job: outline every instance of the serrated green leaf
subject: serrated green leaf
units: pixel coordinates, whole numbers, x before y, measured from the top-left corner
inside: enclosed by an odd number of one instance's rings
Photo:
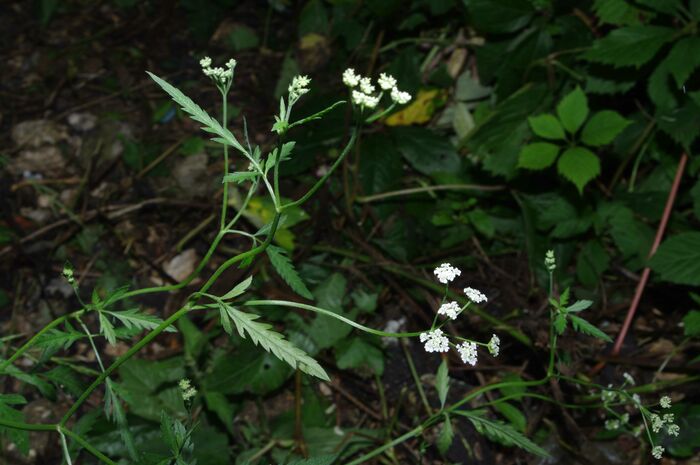
[[[220,298],[223,300],[229,300],[239,296],[246,292],[250,286],[254,277],[251,275],[246,279],[235,286],[227,293]]]
[[[443,360],[438,369],[435,380],[435,385],[440,401],[441,405],[441,409],[444,408],[448,393],[449,389],[449,380],[448,369],[447,365],[446,360]]]
[[[632,122],[622,117],[618,112],[607,110],[599,112],[592,116],[590,120],[586,123],[582,132],[581,139],[585,144],[593,146],[602,146],[610,143]]]
[[[592,301],[588,300],[578,300],[573,304],[567,307],[566,310],[568,312],[572,312],[577,313],[589,308],[593,303]]]
[[[636,83],[636,81],[618,81],[601,78],[593,76],[588,76],[586,80],[585,91],[588,94],[599,94],[608,95],[621,93],[625,93],[631,89]]]
[[[651,259],[648,265],[658,274],[660,279],[669,282],[694,286],[700,285],[700,232],[685,232],[673,236],[665,240]]]
[[[567,324],[567,318],[566,314],[560,313],[555,317],[553,324],[556,331],[558,335],[562,335],[565,332]]]
[[[106,311],[100,312],[112,316],[118,320],[128,329],[134,328],[144,330],[149,330],[157,328],[163,321],[163,320],[155,316],[142,313],[137,309],[129,309],[124,311]],[[175,328],[170,326],[164,330],[167,332],[177,332]]]
[[[441,454],[446,454],[450,447],[453,441],[454,437],[454,433],[449,415],[445,411],[445,419],[442,424],[441,430],[436,442],[436,446]]]
[[[565,140],[565,133],[561,123],[554,115],[548,114],[544,114],[528,118],[529,125],[534,133],[539,136],[547,139],[556,140]]]
[[[537,142],[531,144],[525,145],[520,152],[518,162],[518,167],[527,169],[536,170],[544,169],[552,165],[556,159],[560,149],[560,147],[551,143],[541,142]]]
[[[587,117],[589,112],[587,98],[581,88],[578,85],[574,90],[565,96],[557,106],[557,114],[562,125],[569,133],[573,134],[577,132]]]
[[[231,182],[239,184],[248,181],[252,181],[259,177],[261,173],[250,171],[246,171],[244,172],[238,172],[226,174],[223,178],[222,183],[226,183]]]
[[[586,184],[600,174],[600,162],[597,156],[588,149],[581,147],[571,147],[566,150],[559,159],[557,164],[558,172],[564,177],[576,185],[581,194]]]
[[[643,12],[629,4],[624,0],[595,0],[593,8],[600,22],[611,24],[618,26],[633,25],[639,24]]]
[[[146,72],[164,91],[170,95],[173,100],[181,106],[182,110],[189,114],[192,119],[204,125],[202,129],[206,131],[217,135],[228,145],[232,146],[250,158],[250,156],[229,130],[221,126],[219,122],[211,117],[200,107],[178,89],[170,84],[166,81],[147,71]]]
[[[111,345],[116,345],[116,335],[114,329],[114,327],[107,317],[103,312],[98,312],[99,319],[100,325],[100,332],[107,340]]]
[[[507,446],[517,446],[533,454],[543,457],[550,457],[546,451],[516,430],[509,425],[497,421],[489,420],[483,417],[483,413],[474,411],[469,412],[460,410],[452,412],[468,418],[474,426],[478,432],[484,435],[491,440]]]
[[[324,369],[312,358],[303,351],[284,338],[282,334],[272,330],[270,325],[266,323],[255,321],[260,317],[258,315],[242,312],[226,304],[222,304],[227,314],[237,329],[241,337],[245,338],[246,332],[254,344],[259,345],[264,349],[274,355],[294,368],[321,379],[328,381],[330,380]]]
[[[294,267],[291,261],[282,248],[270,245],[266,250],[266,252],[273,266],[277,272],[283,279],[295,292],[301,296],[311,300],[313,296],[304,283]]]
[[[679,89],[683,86],[696,68],[700,67],[700,37],[686,37],[675,43],[668,55],[666,59],[669,71],[673,76]]]
[[[611,65],[615,67],[632,66],[638,68],[653,58],[661,47],[674,36],[676,31],[672,28],[648,25],[646,26],[633,26],[615,29],[607,36],[594,42],[593,46],[584,56],[587,60]]]
[[[44,348],[48,350],[67,349],[76,341],[87,336],[83,333],[77,332],[71,328],[64,331],[57,329],[52,329],[40,336],[36,343],[36,346]]]
[[[603,340],[607,342],[612,342],[612,340],[609,336],[599,329],[584,319],[575,315],[569,315],[569,318],[571,321],[573,329],[581,333],[589,335]]]

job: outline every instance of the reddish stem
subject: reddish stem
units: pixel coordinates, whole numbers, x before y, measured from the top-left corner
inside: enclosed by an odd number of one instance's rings
[[[683,153],[679,162],[671,189],[668,196],[662,217],[657,230],[656,235],[648,256],[649,259],[655,254],[663,237],[679,187],[688,157],[686,153]],[[612,352],[613,357],[618,355],[623,342],[626,336],[639,303],[650,274],[650,268],[646,267],[643,271],[641,278],[636,288],[635,293],[629,308],[624,322],[615,342]]]

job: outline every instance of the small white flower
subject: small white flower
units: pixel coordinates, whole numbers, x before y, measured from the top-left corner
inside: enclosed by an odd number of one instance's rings
[[[392,100],[396,103],[401,105],[407,103],[411,100],[411,96],[409,93],[400,91],[396,86],[391,91],[390,95]]]
[[[461,275],[461,271],[457,268],[452,266],[448,263],[444,263],[434,269],[434,274],[437,278],[440,283],[446,284],[453,281],[456,277]]]
[[[669,435],[674,436],[678,436],[679,434],[680,429],[678,425],[674,424],[670,424],[666,426],[666,430]]]
[[[359,83],[361,91],[366,94],[371,94],[375,91],[375,87],[371,83],[371,79],[368,77],[364,77],[362,78],[361,78]]]
[[[232,58],[226,63],[226,67],[230,69],[236,68],[235,67],[237,63],[236,60]]]
[[[476,289],[470,287],[464,288],[464,292],[469,299],[473,302],[478,304],[484,302],[488,300],[486,296],[483,293]]]
[[[652,456],[657,460],[662,458],[663,453],[665,449],[661,446],[654,446],[652,450]]]
[[[611,430],[609,431],[617,430],[620,426],[620,421],[616,419],[610,419],[606,420],[605,425],[606,430]]]
[[[665,409],[670,408],[671,406],[671,398],[668,396],[662,396],[660,400],[660,406]]]
[[[671,424],[674,422],[674,414],[664,414],[662,419],[664,423]]]
[[[396,86],[397,82],[395,78],[393,76],[385,74],[386,73],[381,73],[379,78],[378,81],[379,86],[384,90],[388,90],[393,88]]]
[[[202,68],[209,68],[212,63],[212,62],[211,58],[207,56],[207,57],[202,58],[199,62]]]
[[[365,95],[364,102],[364,106],[368,108],[373,109],[377,106],[379,102],[379,98],[374,96],[369,95]]]
[[[664,421],[659,415],[655,414],[650,414],[650,419],[652,430],[655,433],[659,433],[662,428],[664,424]]]
[[[344,71],[342,77],[343,83],[347,86],[351,88],[357,86],[360,82],[361,76],[356,74],[353,68],[349,68]]]
[[[457,350],[463,363],[468,364],[475,366],[477,362],[477,348],[476,343],[472,342],[464,342],[457,346]]]
[[[456,319],[461,309],[458,303],[453,301],[453,302],[446,303],[442,304],[438,310],[438,314],[447,316],[453,320]]]
[[[635,407],[639,408],[638,407],[641,403],[641,399],[639,395],[635,393],[635,394],[632,395],[632,399],[635,404]]]
[[[628,384],[635,385],[635,381],[633,377],[627,372],[623,372],[623,377]]]
[[[425,342],[424,347],[427,352],[447,352],[449,349],[449,341],[447,337],[443,335],[443,333],[440,329],[436,329],[428,332],[421,333],[419,337],[421,342]]]
[[[500,346],[500,340],[497,335],[493,334],[492,337],[488,343],[488,349],[491,354],[495,357],[499,356]]]

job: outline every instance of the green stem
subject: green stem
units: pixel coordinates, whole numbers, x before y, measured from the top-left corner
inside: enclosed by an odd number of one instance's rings
[[[105,463],[109,465],[118,465],[118,464],[99,451],[81,436],[64,427],[60,427],[60,430],[64,435],[69,437],[74,440],[84,448],[95,457]]]
[[[386,332],[367,327],[334,312],[310,305],[296,302],[279,300],[252,300],[241,303],[241,306],[277,306],[292,307],[307,310],[334,318],[364,332],[378,336],[384,337],[403,338],[420,336],[420,332],[400,333],[396,333]]]
[[[290,202],[282,206],[280,211],[302,204],[308,200],[326,181],[330,177],[350,151],[356,140],[360,129],[356,127],[351,132],[351,136],[346,146],[325,175],[315,183],[313,187],[302,197],[295,201]]]
[[[0,417],[0,426],[14,429],[18,430],[29,431],[56,431],[56,424],[38,424],[19,422],[14,421],[10,420]]]
[[[395,197],[446,190],[469,190],[492,191],[503,190],[506,186],[492,185],[458,184],[444,184],[446,185],[427,186],[403,189],[365,196],[357,197],[355,200],[360,203],[368,203]]]
[[[393,447],[421,434],[424,430],[424,425],[419,425],[419,426],[388,443],[346,464],[347,465],[357,465],[367,463],[368,460],[376,456]]]
[[[228,203],[228,182],[224,182],[223,197],[221,214],[220,225],[220,231],[224,230],[226,222]],[[227,128],[227,102],[226,93],[222,92],[222,127]],[[228,145],[223,143],[224,157],[224,175],[228,175],[229,171]]]
[[[157,336],[173,324],[190,310],[192,304],[188,303],[164,321],[145,336],[102,372],[71,406],[61,419],[59,425],[63,427],[66,423],[78,409],[88,398],[94,390],[102,384],[109,375],[132,357]]]
[[[424,390],[421,381],[410,353],[404,342],[401,345],[410,371],[420,397],[424,407],[428,416],[431,416],[433,413]]]

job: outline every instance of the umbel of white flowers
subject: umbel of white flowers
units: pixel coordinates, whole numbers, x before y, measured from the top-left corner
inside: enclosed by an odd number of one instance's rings
[[[396,80],[393,76],[381,73],[377,82],[382,91],[378,94],[375,94],[375,87],[372,83],[370,77],[363,77],[355,72],[354,68],[347,68],[343,74],[343,83],[351,89],[352,100],[354,104],[364,108],[374,109],[380,101],[384,91],[390,91],[390,97],[394,104],[402,105],[408,103],[411,99],[411,95],[398,89]]]
[[[489,299],[480,291],[467,286],[463,291],[469,300],[467,304],[461,307],[456,301],[443,302],[436,313],[452,320],[456,320],[461,313],[472,303],[483,303]],[[439,327],[435,328],[435,322],[430,330],[420,334],[419,338],[427,352],[448,352],[451,344],[450,339]],[[477,342],[459,337],[460,343],[452,343],[464,364],[475,366],[477,362]],[[461,275],[461,271],[448,263],[444,263],[434,269],[434,274],[439,282],[448,285],[457,277]],[[493,356],[498,356],[500,351],[500,339],[494,333],[488,343],[480,343],[480,345],[485,346]],[[393,82],[387,81],[383,85],[388,85]],[[348,77],[357,77],[353,75]]]

